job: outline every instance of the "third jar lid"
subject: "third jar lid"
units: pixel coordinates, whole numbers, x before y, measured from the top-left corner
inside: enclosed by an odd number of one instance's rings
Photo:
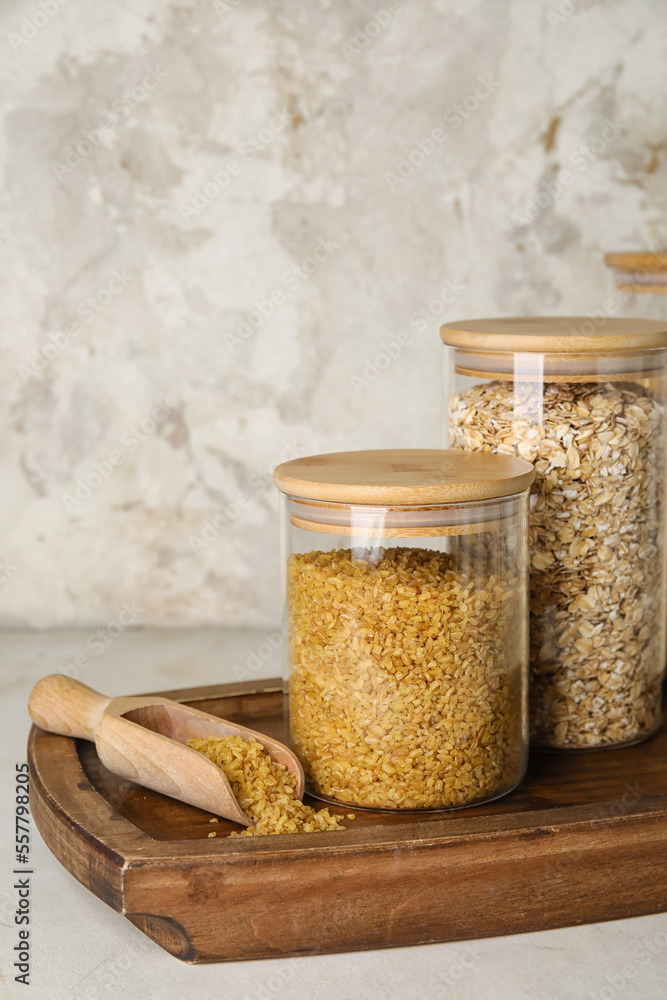
[[[616,286],[619,290],[646,293],[667,293],[667,253],[661,252],[618,252],[605,254],[605,263],[616,271]]]

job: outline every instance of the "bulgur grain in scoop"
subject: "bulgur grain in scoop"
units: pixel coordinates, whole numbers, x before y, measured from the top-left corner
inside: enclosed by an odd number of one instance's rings
[[[316,811],[296,798],[296,780],[286,767],[272,758],[260,743],[254,740],[245,740],[240,735],[220,738],[191,739],[186,744],[206,756],[223,770],[230,783],[233,792],[241,808],[255,825],[229,836],[248,836],[303,832],[308,833],[344,829],[339,818],[331,814],[327,808]],[[354,815],[350,814],[347,819],[353,819]]]

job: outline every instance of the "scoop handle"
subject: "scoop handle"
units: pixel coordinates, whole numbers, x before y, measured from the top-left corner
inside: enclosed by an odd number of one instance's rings
[[[36,684],[29,697],[28,707],[30,715],[34,723],[41,728],[52,733],[94,741],[100,720],[111,699],[100,694],[84,684],[65,675],[53,674],[45,677]]]

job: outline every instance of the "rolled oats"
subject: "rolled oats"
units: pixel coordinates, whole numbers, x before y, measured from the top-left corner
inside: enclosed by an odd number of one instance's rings
[[[531,574],[531,736],[536,745],[569,748],[597,747],[636,741],[654,730],[659,722],[663,648],[663,483],[665,418],[664,406],[657,393],[630,382],[553,382],[541,384],[495,380],[465,390],[450,400],[450,447],[518,455],[534,463],[536,471],[530,518]]]

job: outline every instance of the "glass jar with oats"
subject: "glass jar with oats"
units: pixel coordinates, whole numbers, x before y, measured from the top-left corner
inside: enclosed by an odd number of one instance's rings
[[[327,454],[283,463],[273,477],[282,495],[288,648],[286,676],[291,744],[303,764],[309,791],[319,798],[362,808],[401,810],[446,809],[489,801],[513,789],[524,775],[527,753],[528,494],[535,473],[529,463],[516,457],[435,450],[384,450]]]
[[[539,747],[576,750],[615,747],[637,742],[653,734],[661,723],[661,687],[665,658],[665,520],[667,323],[596,316],[470,320],[447,324],[440,329],[445,348],[445,440],[454,449],[519,456],[535,464],[530,516],[530,742]]]

